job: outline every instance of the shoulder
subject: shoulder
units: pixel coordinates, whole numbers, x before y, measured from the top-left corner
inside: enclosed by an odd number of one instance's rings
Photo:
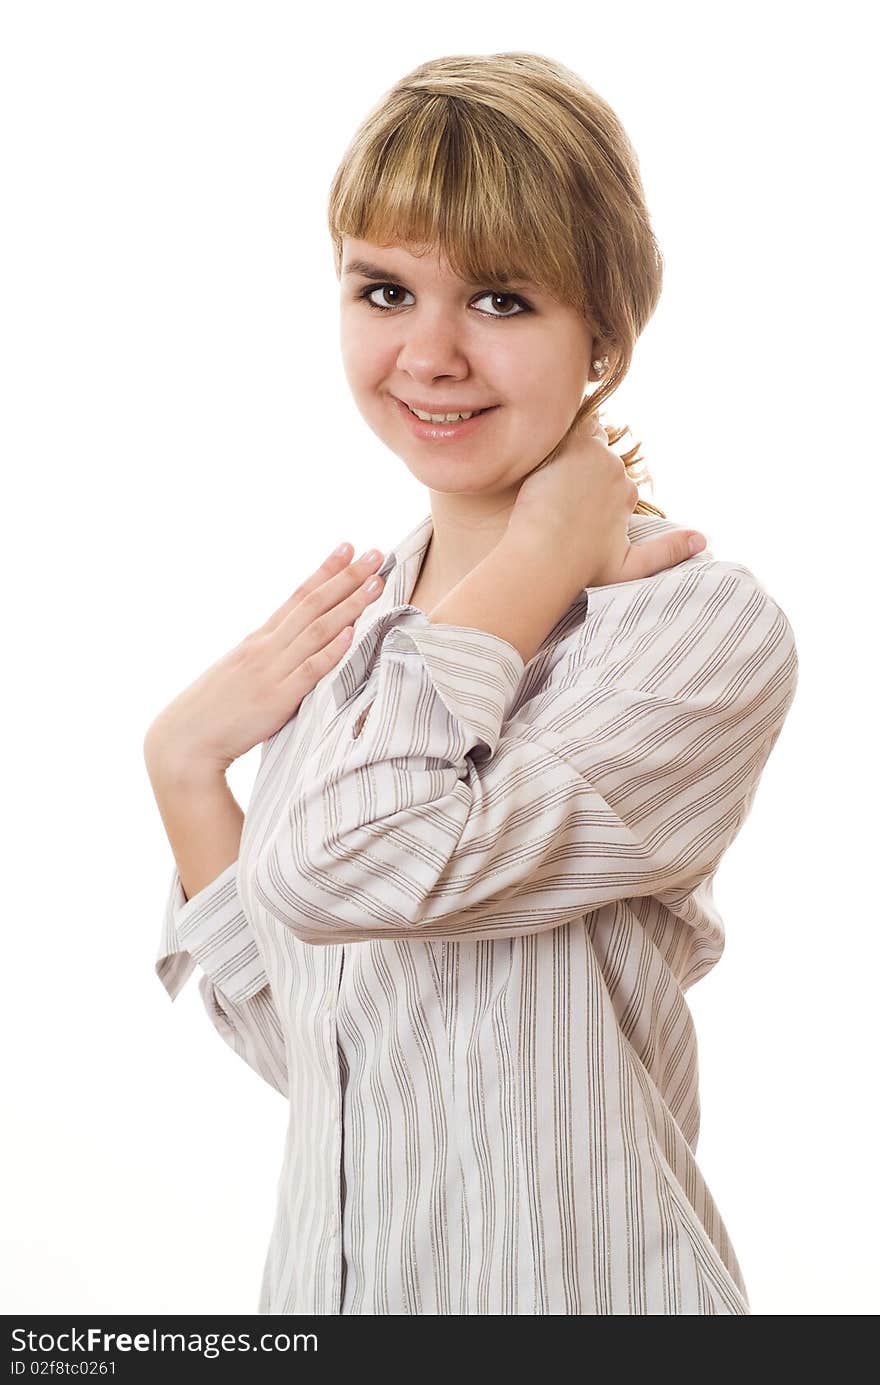
[[[734,559],[719,559],[709,549],[647,578],[586,589],[582,624],[573,632],[563,676],[575,684],[612,683],[617,679],[641,679],[658,690],[692,678],[695,687],[714,678],[746,688],[763,677],[775,686],[784,687],[790,702],[798,678],[798,656],[794,630],[784,610],[750,567]],[[655,538],[658,534],[687,527],[664,517],[633,515],[629,528],[634,545]]]
[[[728,592],[736,600],[772,607],[790,629],[790,624],[780,605],[752,569],[738,559],[718,559],[708,546],[697,554],[650,577],[587,589],[587,609],[589,613],[631,610],[633,597],[638,595],[641,603],[655,595],[662,601],[675,591],[689,611],[716,598],[718,593]],[[691,528],[672,519],[636,514],[629,519],[629,541],[636,546],[653,540],[665,533]]]

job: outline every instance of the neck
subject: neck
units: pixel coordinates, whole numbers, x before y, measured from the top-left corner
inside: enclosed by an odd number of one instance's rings
[[[515,498],[463,496],[431,492],[432,534],[421,564],[417,583],[419,590],[431,592],[437,600],[442,599],[493,550],[505,534]]]

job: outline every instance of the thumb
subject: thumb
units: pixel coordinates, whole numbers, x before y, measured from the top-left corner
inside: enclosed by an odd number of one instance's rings
[[[698,531],[677,530],[643,544],[631,545],[623,565],[625,575],[621,580],[628,581],[654,575],[684,561],[706,548],[706,537]],[[690,544],[693,539],[695,545],[692,551]]]

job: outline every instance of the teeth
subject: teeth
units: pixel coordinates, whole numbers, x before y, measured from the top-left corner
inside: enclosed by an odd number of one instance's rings
[[[457,421],[469,419],[476,413],[484,412],[480,410],[467,413],[439,414],[431,414],[412,408],[408,406],[413,414],[423,421],[428,421],[436,423],[440,423]]]

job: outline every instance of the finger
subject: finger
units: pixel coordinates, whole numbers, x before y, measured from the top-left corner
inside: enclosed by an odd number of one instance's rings
[[[346,542],[333,551],[314,572],[300,584],[284,603],[271,614],[265,622],[262,629],[268,631],[275,627],[305,595],[343,570],[350,562],[352,551],[352,545]]]
[[[335,550],[291,595],[269,618],[262,628],[264,633],[271,633],[305,600],[321,590],[321,598],[313,601],[313,609],[309,617],[311,619],[329,609],[357,589],[370,574],[376,571],[384,560],[382,553],[374,548],[351,563],[351,545],[346,544],[342,554]]]
[[[337,665],[349,647],[355,626],[349,624],[327,643],[313,650],[307,657],[297,662],[283,680],[285,685],[294,689],[303,697],[316,686],[319,681]]]
[[[294,609],[276,627],[271,636],[278,651],[282,677],[320,650],[332,644],[342,630],[356,622],[364,610],[379,597],[384,589],[384,579],[380,573],[370,570],[376,566],[372,560],[364,564],[355,564],[340,577],[346,585],[340,594],[334,581],[312,593]],[[359,571],[362,580],[356,582]]]
[[[623,576],[621,580],[628,581],[654,575],[676,565],[694,556],[689,547],[690,538],[695,535],[700,541],[700,550],[705,547],[705,537],[696,531],[678,530],[643,544],[631,545],[622,566]]]

